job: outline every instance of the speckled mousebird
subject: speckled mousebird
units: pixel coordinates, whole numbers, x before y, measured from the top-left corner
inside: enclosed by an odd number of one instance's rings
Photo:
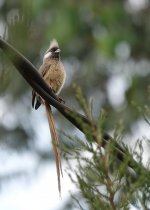
[[[60,59],[60,49],[58,43],[54,38],[51,42],[49,47],[45,54],[44,53],[43,63],[40,68],[39,71],[40,74],[50,87],[56,95],[58,95],[62,89],[65,81],[66,75],[64,67]],[[52,141],[53,148],[56,164],[57,175],[58,181],[58,189],[61,195],[61,189],[60,176],[62,173],[61,163],[59,151],[58,147],[59,143],[59,141],[56,129],[55,123],[51,109],[50,105],[46,102],[33,90],[32,93],[32,107],[36,109],[38,109],[41,104],[44,104],[46,109],[49,124]]]
[[[53,39],[51,42],[49,47],[45,54],[44,53],[43,63],[40,68],[39,71],[40,74],[47,83],[52,89],[56,95],[58,95],[62,89],[65,81],[66,75],[64,67],[60,59],[60,49],[57,41],[55,40],[57,39]],[[35,92],[34,90],[33,92],[32,103],[32,107],[35,107],[35,109],[38,109],[41,104],[42,103],[40,99],[41,99]],[[36,103],[35,100],[35,99],[37,99]]]

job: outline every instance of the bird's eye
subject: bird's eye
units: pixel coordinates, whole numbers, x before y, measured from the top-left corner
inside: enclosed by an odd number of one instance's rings
[[[54,47],[49,51],[54,52],[58,49],[55,47]]]

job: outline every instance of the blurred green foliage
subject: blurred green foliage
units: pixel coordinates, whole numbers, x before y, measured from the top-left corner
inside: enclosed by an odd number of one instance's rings
[[[64,209],[73,209],[74,206],[81,210],[88,209],[94,210],[103,209],[117,210],[118,209],[132,209],[133,205],[137,209],[149,209],[149,198],[150,194],[149,175],[149,160],[147,166],[148,167],[143,167],[142,159],[145,151],[142,140],[137,140],[135,146],[129,149],[129,148],[124,142],[124,137],[122,134],[123,125],[121,121],[117,124],[111,139],[103,148],[101,146],[104,140],[103,135],[105,124],[107,121],[106,113],[102,110],[96,124],[93,121],[91,117],[90,105],[84,100],[80,90],[78,90],[77,99],[84,112],[85,115],[91,123],[90,126],[86,126],[83,122],[85,137],[85,139],[69,135],[66,135],[67,141],[62,146],[62,151],[64,151],[65,156],[64,156],[67,161],[67,171],[70,178],[77,188],[78,190],[76,193],[72,194],[72,200],[70,200],[64,205]],[[116,141],[125,153],[120,160],[118,155],[118,150],[116,150]],[[145,113],[148,118],[149,115],[149,111],[148,107],[145,107]]]

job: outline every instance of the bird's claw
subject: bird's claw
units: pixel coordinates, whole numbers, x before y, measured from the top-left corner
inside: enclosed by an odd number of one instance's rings
[[[58,97],[59,102],[65,104],[65,101],[60,97]]]

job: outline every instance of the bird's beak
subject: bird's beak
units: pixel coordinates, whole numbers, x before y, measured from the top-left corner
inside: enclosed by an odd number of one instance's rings
[[[59,53],[61,50],[58,48],[55,52],[55,53]]]

